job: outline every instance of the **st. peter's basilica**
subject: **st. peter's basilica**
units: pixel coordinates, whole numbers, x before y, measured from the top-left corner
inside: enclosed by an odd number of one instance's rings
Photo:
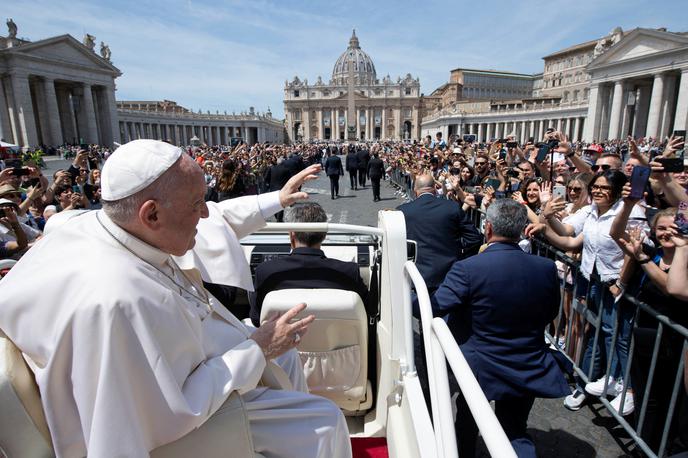
[[[369,55],[361,49],[358,37],[353,31],[348,47],[337,60],[332,71],[331,79],[326,84],[320,77],[312,84],[295,76],[291,82],[287,81],[284,88],[284,101],[287,133],[291,141],[325,140],[334,139],[346,140],[403,139],[415,139],[420,135],[421,107],[420,81],[408,74],[404,78],[398,77],[394,82],[389,75],[379,79],[373,62]]]

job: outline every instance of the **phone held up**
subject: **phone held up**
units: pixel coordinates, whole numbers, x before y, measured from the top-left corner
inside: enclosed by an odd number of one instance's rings
[[[30,175],[30,169],[27,167],[14,167],[12,171],[12,175],[17,177],[22,176],[26,176]]]
[[[631,185],[631,191],[630,196],[631,198],[640,199],[642,198],[651,174],[651,168],[645,166],[635,165],[633,169],[630,181]]]
[[[674,221],[677,227],[680,234],[684,236],[688,236],[688,201],[681,201],[679,203]]]
[[[558,198],[565,199],[566,193],[566,186],[560,185],[555,185],[552,189],[552,197],[554,198]]]

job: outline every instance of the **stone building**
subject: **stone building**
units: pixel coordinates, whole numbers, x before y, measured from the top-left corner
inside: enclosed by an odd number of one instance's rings
[[[597,141],[624,138],[628,135],[659,137],[666,137],[673,130],[686,129],[688,113],[688,34],[669,32],[664,29],[637,28],[626,32],[617,27],[605,37],[573,46],[546,56],[542,76],[534,75],[533,97],[520,99],[496,101],[486,104],[482,110],[465,110],[462,101],[429,113],[422,119],[422,135],[440,131],[447,135],[451,133],[475,133],[481,141],[513,134],[523,141],[530,137],[541,138],[545,129],[551,127],[564,131],[572,140]]]
[[[9,36],[0,38],[0,138],[24,147],[41,145],[59,145],[65,142],[76,143],[81,142],[107,144],[120,141],[115,98],[115,79],[122,74],[109,60],[109,50],[102,49],[100,56],[94,50],[94,38],[87,34],[84,45],[69,35],[63,35],[33,42],[16,37],[16,24],[8,20]]]
[[[419,138],[420,130],[420,116],[421,104],[419,80],[408,74],[393,81],[388,75],[379,80],[372,58],[361,49],[355,30],[350,39],[348,47],[336,61],[329,82],[324,82],[319,76],[314,84],[309,84],[307,80],[294,77],[292,81],[286,81],[284,88],[284,104],[287,133],[291,141],[327,140],[334,139],[344,140],[405,139]]]
[[[232,138],[239,138],[250,144],[267,141],[281,144],[284,140],[284,125],[282,121],[274,119],[270,112],[258,113],[253,108],[242,114],[194,113],[170,100],[156,101],[115,101],[115,79],[123,73],[112,64],[110,48],[102,42],[98,54],[95,49],[95,38],[87,33],[81,43],[68,34],[33,42],[17,37],[17,25],[10,19],[7,23],[9,36],[0,38],[0,139],[27,148],[42,145],[55,146],[67,143],[95,143],[108,146],[140,138],[154,138],[186,145],[195,136],[201,141],[212,145],[229,143]]]
[[[251,145],[257,142],[283,143],[285,139],[283,122],[273,118],[269,108],[266,113],[258,113],[252,106],[248,112],[238,114],[194,112],[166,99],[165,101],[118,101],[119,134],[124,142],[142,138],[160,139],[179,145],[189,145],[193,137],[209,145],[231,144],[233,140],[242,140]]]

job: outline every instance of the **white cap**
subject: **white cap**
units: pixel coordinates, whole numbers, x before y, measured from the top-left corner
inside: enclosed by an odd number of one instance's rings
[[[101,177],[101,199],[108,201],[115,201],[132,195],[145,188],[151,184],[175,163],[182,156],[182,149],[161,141],[145,139],[131,141],[121,146],[111,155],[104,165]]]

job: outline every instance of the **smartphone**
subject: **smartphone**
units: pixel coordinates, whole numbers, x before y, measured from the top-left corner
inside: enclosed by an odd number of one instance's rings
[[[664,172],[669,173],[677,173],[682,172],[684,168],[683,163],[683,157],[676,157],[668,158],[664,157],[660,157],[655,159],[656,162],[661,163],[664,168]]]
[[[29,168],[27,167],[15,167],[14,169],[13,167],[12,175],[15,176],[27,176],[31,173]]]
[[[516,148],[518,146],[518,142],[514,141],[507,141],[506,143],[506,147],[509,148]]]
[[[507,150],[505,149],[501,149],[498,155],[498,159],[501,160],[506,160],[507,154]]]
[[[536,162],[539,163],[543,161],[549,153],[550,149],[549,145],[545,144],[543,144],[539,149],[536,158]]]
[[[673,132],[673,136],[676,137],[682,137],[685,141],[686,134],[686,130],[674,130]]]
[[[552,194],[553,198],[561,198],[565,200],[566,192],[566,187],[562,185],[555,185],[552,189]]]
[[[681,201],[678,206],[674,222],[678,228],[678,232],[684,236],[688,236],[688,201]]]
[[[501,181],[497,179],[491,178],[487,180],[486,181],[484,185],[486,188],[490,186],[496,191],[500,185],[501,183]]]
[[[463,189],[464,193],[475,194],[476,192],[476,188],[473,186],[467,186]]]
[[[79,193],[80,191],[80,189],[78,185],[73,185],[72,187],[72,191],[75,193]]]
[[[651,172],[651,168],[644,166],[637,165],[633,167],[632,175],[630,179],[631,189],[630,198],[642,198],[648,182]]]

